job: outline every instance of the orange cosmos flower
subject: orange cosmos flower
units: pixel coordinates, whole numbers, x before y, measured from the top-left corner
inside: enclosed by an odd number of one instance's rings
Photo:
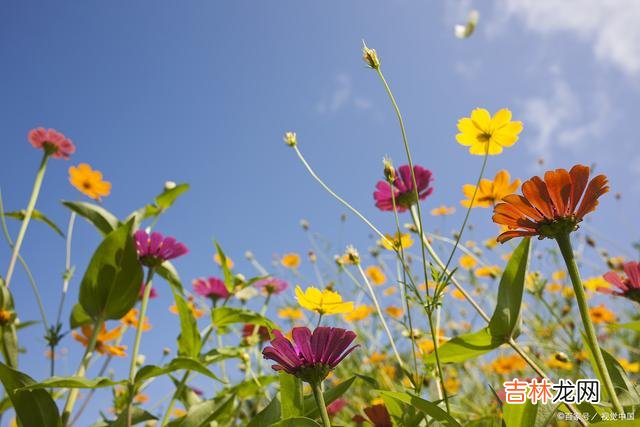
[[[126,355],[125,351],[128,346],[120,345],[110,345],[106,343],[115,340],[121,336],[123,331],[121,325],[109,331],[107,331],[104,323],[102,323],[100,331],[98,334],[95,346],[96,351],[101,354],[108,354],[112,356],[125,357]],[[85,346],[87,346],[93,333],[93,329],[91,325],[82,325],[81,330],[82,334],[72,330],[72,334],[74,338]]]
[[[546,172],[543,179],[535,176],[523,183],[522,188],[523,195],[512,194],[504,197],[503,202],[498,204],[494,209],[493,221],[498,224],[507,226],[509,229],[498,236],[497,240],[502,243],[516,237],[531,236],[537,236],[541,238],[554,238],[562,233],[569,233],[576,230],[586,214],[593,212],[598,204],[598,198],[609,190],[607,176],[599,175],[589,181],[590,167],[583,165],[576,165],[568,173],[564,168]]]

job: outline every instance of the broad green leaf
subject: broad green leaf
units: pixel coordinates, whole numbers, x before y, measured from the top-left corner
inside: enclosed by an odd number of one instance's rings
[[[17,333],[15,322],[9,322],[0,326],[0,330],[2,342],[0,343],[3,356],[6,363],[12,368],[16,368],[18,364],[18,353],[19,351]],[[11,292],[5,284],[4,280],[0,277],[0,308],[11,313],[15,313],[14,300]]]
[[[62,203],[71,210],[83,217],[97,228],[103,235],[107,235],[117,228],[118,228],[119,224],[118,218],[101,206],[86,202],[63,201]]]
[[[86,324],[93,323],[93,321],[90,316],[86,313],[81,304],[77,303],[73,306],[70,316],[70,324],[71,330]]]
[[[216,421],[220,417],[233,408],[235,397],[234,395],[229,395],[217,401],[215,400],[208,400],[193,406],[189,409],[186,415],[178,419],[172,421],[167,424],[168,427],[199,427],[208,426],[212,421]]]
[[[264,391],[265,387],[277,381],[278,377],[275,375],[271,375],[267,376],[263,376],[246,380],[224,391],[227,393],[231,393],[235,395],[240,399],[243,399],[256,396],[265,392]]]
[[[99,377],[92,379],[74,376],[68,377],[61,377],[55,376],[46,379],[38,383],[28,385],[19,390],[32,390],[46,388],[80,388],[78,389],[111,387],[117,385],[125,384],[128,381],[124,380],[115,381],[107,377]]]
[[[458,336],[444,343],[439,349],[439,358],[441,363],[460,363],[472,358],[477,357],[493,350],[501,346],[504,342],[492,336],[488,327],[478,331]],[[435,355],[433,351],[424,361],[429,364],[435,364]]]
[[[281,417],[284,419],[298,417],[304,415],[304,401],[302,383],[300,379],[293,375],[281,371],[279,374],[281,410]]]
[[[535,426],[538,408],[538,404],[533,404],[529,399],[523,404],[511,404],[507,403],[503,404],[503,420],[506,426],[507,427]]]
[[[250,420],[246,427],[261,427],[270,426],[276,422],[280,419],[281,409],[280,402],[277,396],[275,396],[266,407]]]
[[[189,184],[183,183],[184,184],[179,184],[174,187],[169,189],[165,189],[161,194],[156,197],[155,202],[157,207],[162,211],[172,206],[175,201],[182,193],[186,192],[189,188]]]
[[[236,358],[240,358],[244,352],[241,348],[237,347],[222,347],[213,349],[202,355],[201,359],[204,364],[207,365],[229,359]]]
[[[636,332],[640,332],[640,321],[633,321],[635,322],[631,322],[620,324],[614,324],[608,325],[612,328],[617,329],[619,328],[628,329]]]
[[[215,248],[220,259],[221,267],[223,271],[223,276],[226,288],[229,292],[233,292],[234,288],[234,279],[232,274],[227,264],[227,258],[221,247],[218,242],[214,241]]]
[[[156,268],[156,273],[161,277],[177,292],[182,295],[183,293],[183,289],[181,281],[176,269],[170,261],[164,261],[161,265]]]
[[[169,376],[174,384],[177,393],[176,398],[178,401],[182,403],[187,410],[192,406],[202,402],[204,400],[190,387],[181,387],[179,391],[178,388],[180,385],[180,381],[172,376],[170,374]]]
[[[312,419],[303,417],[291,417],[282,420],[272,425],[272,427],[323,427]]]
[[[327,406],[346,393],[357,377],[353,376],[346,380],[323,392],[323,397]],[[313,395],[305,397],[304,408],[306,408],[305,416],[310,418],[319,417],[319,411]]]
[[[377,390],[383,397],[389,397],[411,406],[427,415],[445,426],[456,426],[460,427],[460,424],[444,410],[435,404],[426,400],[422,399],[417,396],[411,395],[406,393]]]
[[[228,307],[219,307],[212,310],[212,323],[219,327],[237,323],[258,325],[267,327],[270,330],[277,329],[277,326],[270,320],[256,312],[251,310]]]
[[[137,385],[148,379],[170,373],[181,369],[194,371],[216,380],[221,381],[217,376],[198,360],[186,357],[177,357],[165,366],[161,367],[150,365],[143,366],[137,373],[134,380]]]
[[[43,222],[47,225],[58,234],[63,237],[65,236],[62,231],[56,224],[40,211],[34,209],[31,218],[35,220]],[[20,211],[8,212],[4,213],[5,217],[13,218],[20,220],[24,220],[26,213],[25,209]]]
[[[61,427],[62,423],[60,417],[57,406],[47,391],[43,389],[27,390],[17,390],[31,385],[36,384],[34,380],[25,374],[10,368],[4,364],[0,363],[0,379],[15,409],[17,417],[21,425],[26,426],[51,427]]]
[[[496,308],[488,325],[492,335],[497,338],[502,338],[505,342],[512,337],[519,327],[520,317],[520,312],[531,243],[530,238],[524,238],[518,246],[513,252],[502,275],[499,286]]]
[[[178,355],[194,358],[198,358],[202,346],[200,333],[197,325],[197,321],[183,296],[174,289],[172,289],[180,321],[180,333],[178,337]]]
[[[143,273],[131,233],[132,221],[119,227],[107,235],[94,253],[80,285],[79,301],[86,313],[94,319],[100,317],[104,319],[120,319],[134,306],[138,298],[141,284],[143,279]]]
[[[136,406],[131,406],[131,417],[132,421],[131,425],[135,425],[146,421],[157,420],[157,417],[142,409]],[[122,411],[116,420],[107,422],[108,421],[102,421],[95,423],[90,427],[127,427],[127,415],[126,411]]]

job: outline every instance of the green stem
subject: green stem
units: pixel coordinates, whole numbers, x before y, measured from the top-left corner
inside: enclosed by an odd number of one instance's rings
[[[94,322],[92,334],[87,345],[87,346],[79,367],[75,374],[78,377],[84,377],[85,375],[88,364],[91,358],[103,323],[103,319],[100,317]],[[62,422],[65,427],[67,425],[79,393],[79,389],[73,387],[69,392],[63,411],[62,418]]]
[[[318,407],[323,423],[323,427],[331,427],[331,424],[324,399],[321,384],[321,382],[314,384],[310,384],[313,392],[314,397]]]
[[[584,288],[573,252],[569,233],[561,233],[555,237],[565,262],[569,275],[571,279],[582,322],[585,329],[585,335],[588,344],[594,357],[595,363],[600,377],[604,383],[604,386],[608,393],[615,411],[622,414],[624,410],[618,398],[612,381],[605,363],[603,355],[597,340],[596,332],[590,317],[586,294]]]
[[[60,323],[65,300],[68,289],[69,283],[73,274],[71,267],[71,246],[74,226],[76,217],[76,213],[72,212],[70,215],[69,221],[67,229],[65,249],[65,271],[63,281],[63,286],[60,303],[58,308],[56,324]]]
[[[5,278],[5,283],[7,287],[9,287],[14,271],[19,252],[25,236],[27,228],[33,213],[42,184],[46,168],[47,162],[49,158],[49,153],[45,151],[34,182],[32,193],[25,212],[25,216],[22,222],[12,253],[8,269]]]

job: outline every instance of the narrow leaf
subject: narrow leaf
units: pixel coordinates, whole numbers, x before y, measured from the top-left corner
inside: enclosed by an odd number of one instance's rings
[[[170,373],[181,369],[195,371],[210,378],[223,382],[218,377],[199,361],[188,357],[177,357],[168,364],[162,367],[160,367],[153,365],[147,365],[142,367],[137,373],[134,380],[137,385],[148,379]]]
[[[416,396],[405,393],[378,390],[383,397],[386,396],[394,399],[409,405],[438,421],[445,426],[456,426],[460,427],[460,424],[445,411],[434,403],[427,401]]]
[[[31,218],[35,220],[40,221],[47,225],[58,234],[63,237],[64,235],[62,231],[56,224],[40,211],[34,209]],[[7,217],[20,220],[24,220],[26,213],[24,210],[19,210],[21,211],[7,212],[4,214],[6,218]]]
[[[252,324],[266,327],[270,330],[277,329],[277,326],[272,321],[256,312],[250,310],[228,307],[219,307],[212,310],[212,323],[217,326],[220,327],[232,324],[240,323],[245,324]]]
[[[107,235],[117,228],[119,224],[118,218],[102,207],[88,202],[83,202],[63,201],[62,204],[84,218],[96,227],[103,235]]]
[[[183,296],[173,289],[173,294],[177,309],[180,321],[180,334],[178,337],[178,354],[181,356],[185,356],[193,358],[198,358],[202,346],[201,339],[196,320],[192,312]]]

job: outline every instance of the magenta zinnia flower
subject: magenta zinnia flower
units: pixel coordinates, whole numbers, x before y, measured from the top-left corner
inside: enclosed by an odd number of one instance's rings
[[[344,408],[347,404],[347,400],[346,400],[342,398],[339,398],[334,401],[326,406],[327,412],[330,416],[334,416]]]
[[[255,283],[255,287],[263,290],[267,294],[278,294],[282,292],[288,288],[288,284],[286,281],[276,278],[268,277],[270,278],[261,279]]]
[[[269,341],[270,337],[269,329],[264,326],[259,326],[252,324],[244,324],[242,331],[242,337],[246,339],[250,337],[254,334],[254,330],[256,330],[256,336],[258,336],[260,342]]]
[[[230,294],[226,287],[225,283],[222,280],[215,277],[210,277],[206,279],[202,278],[195,279],[192,283],[194,291],[199,295],[210,298],[214,301],[220,299],[224,299],[229,298]]]
[[[29,131],[28,135],[28,139],[32,146],[39,149],[43,149],[47,151],[55,158],[62,158],[67,160],[71,154],[75,152],[75,146],[70,139],[66,138],[63,134],[54,129],[35,128]]]
[[[134,233],[134,239],[137,251],[141,261],[145,265],[152,267],[156,266],[165,261],[176,258],[188,253],[188,249],[184,244],[177,242],[175,238],[171,237],[164,237],[161,233],[154,232],[149,235],[145,230],[139,230]]]
[[[262,352],[265,359],[273,360],[277,363],[271,367],[278,372],[282,370],[299,378],[311,384],[318,384],[325,379],[329,372],[333,369],[350,353],[359,345],[348,348],[356,337],[355,332],[339,328],[327,327],[317,327],[312,333],[307,327],[297,327],[292,329],[293,344],[279,330],[273,330],[275,337],[271,342],[271,346],[266,346]]]
[[[141,285],[141,286],[139,294],[139,299],[142,299],[144,294],[145,287],[145,283],[143,282]],[[152,299],[156,298],[158,295],[156,290],[154,289],[156,288],[152,288],[150,292],[149,298]]]
[[[640,263],[632,261],[624,263],[623,268],[626,276],[623,280],[616,272],[611,271],[603,275],[603,278],[608,282],[618,288],[620,290],[615,290],[602,287],[597,287],[599,292],[621,296],[625,297],[636,302],[640,303]]]
[[[411,168],[407,165],[402,165],[395,172],[395,177],[392,185],[385,181],[379,181],[376,185],[376,190],[374,193],[374,198],[376,202],[376,207],[383,211],[393,211],[393,206],[392,193],[395,200],[396,208],[398,212],[404,212],[417,202],[411,174]],[[414,165],[413,169],[415,176],[418,192],[419,200],[423,200],[433,192],[433,187],[429,187],[432,180],[432,172],[418,165]]]

